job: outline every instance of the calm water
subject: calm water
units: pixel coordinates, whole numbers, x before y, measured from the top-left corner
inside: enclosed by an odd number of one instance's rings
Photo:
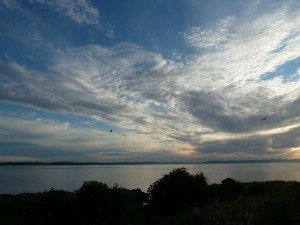
[[[95,166],[0,166],[0,194],[13,194],[27,192],[41,192],[52,188],[73,191],[79,188],[84,181],[95,180],[104,182],[111,186],[116,183],[129,189],[140,188],[145,192],[151,184],[165,174],[176,168],[182,167],[186,167],[191,174],[202,172],[208,179],[209,183],[219,183],[225,178],[230,177],[238,180],[242,182],[274,180],[295,180],[300,181],[300,163],[262,163],[254,164],[250,164],[204,164],[182,165],[133,165]]]

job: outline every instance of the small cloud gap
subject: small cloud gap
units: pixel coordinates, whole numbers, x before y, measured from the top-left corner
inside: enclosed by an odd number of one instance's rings
[[[264,74],[261,75],[260,78],[262,81],[266,80],[270,80],[278,78],[282,79],[283,83],[297,82],[300,78],[300,67],[299,65],[300,61],[300,57],[297,58],[281,65],[277,67],[275,71],[268,72]]]

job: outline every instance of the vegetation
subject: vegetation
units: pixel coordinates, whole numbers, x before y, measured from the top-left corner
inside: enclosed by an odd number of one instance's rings
[[[295,181],[291,182],[277,181],[241,183],[231,178],[224,179],[221,184],[208,184],[204,174],[191,175],[184,167],[172,171],[153,183],[145,194],[139,189],[129,190],[116,185],[112,187],[97,181],[84,182],[81,188],[73,192],[52,189],[43,193],[11,195],[0,195],[0,218],[1,224],[10,225],[46,225],[51,224],[94,225],[98,224],[109,225],[290,225],[300,225],[300,183]]]

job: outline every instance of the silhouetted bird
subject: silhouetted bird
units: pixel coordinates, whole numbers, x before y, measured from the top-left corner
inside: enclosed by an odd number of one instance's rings
[[[266,120],[268,118],[266,117],[262,118],[260,119],[262,120]]]
[[[109,131],[112,132],[112,129]]]

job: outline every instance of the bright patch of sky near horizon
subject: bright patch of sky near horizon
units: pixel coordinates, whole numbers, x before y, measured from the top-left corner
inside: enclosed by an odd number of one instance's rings
[[[300,2],[296,0],[259,0],[200,1],[196,0],[134,0],[130,1],[54,0],[0,0],[0,148],[0,161],[36,160],[49,161],[63,160],[86,161],[171,161],[194,162],[212,159],[298,158],[300,149]]]

